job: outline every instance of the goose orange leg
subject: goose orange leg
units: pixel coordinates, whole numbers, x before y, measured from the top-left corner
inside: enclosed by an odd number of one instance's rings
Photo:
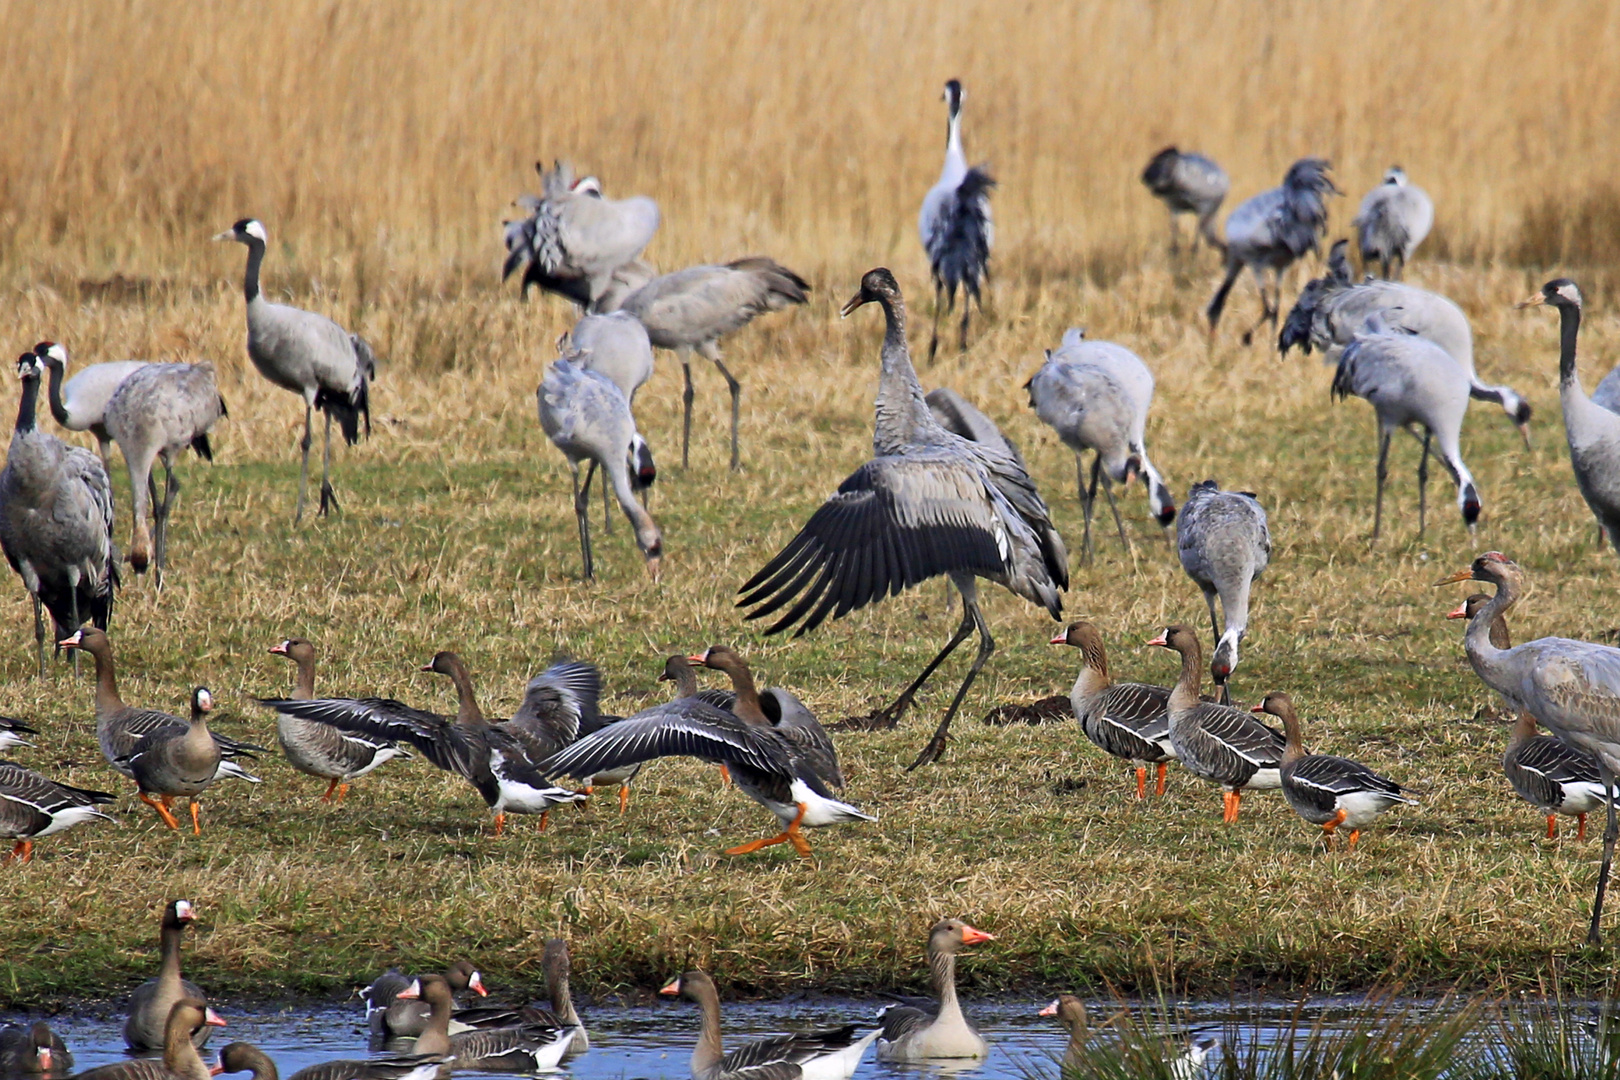
[[[548,826],[549,810],[541,813],[538,831],[544,832]]]
[[[1577,841],[1583,841],[1584,837],[1586,822],[1586,814],[1582,813],[1577,816],[1578,826]]]
[[[1358,829],[1352,829],[1348,844],[1349,850],[1354,851],[1359,838],[1360,830]]]
[[[1323,825],[1323,830],[1327,849],[1332,850],[1334,834],[1338,826],[1344,822],[1347,816],[1347,811],[1341,808],[1333,819]],[[1353,848],[1356,839],[1359,835],[1359,830],[1353,830],[1350,844]]]
[[[322,797],[322,801],[332,804],[334,792],[338,789],[340,782],[338,778],[332,778],[326,791]]]
[[[786,842],[791,843],[801,856],[809,858],[811,853],[808,843],[804,839],[800,830],[800,823],[807,809],[804,803],[798,803],[798,812],[783,832],[773,837],[760,839],[726,850],[725,855],[740,855],[752,853],[765,847]]]
[[[506,816],[503,812],[498,812],[495,816],[495,825],[494,836],[499,837],[503,834]]]
[[[1549,813],[1547,816],[1547,825],[1546,838],[1550,840],[1557,837],[1556,815]]]
[[[194,830],[194,835],[200,836],[200,807],[195,799],[190,799],[189,804],[190,814],[193,822]]]
[[[0,864],[14,862],[26,862],[31,860],[32,842],[28,839],[21,839],[7,855],[1,860]]]
[[[145,791],[138,794],[140,800],[144,802],[155,810],[169,828],[177,830],[179,826],[178,820],[170,812],[167,806],[153,799]],[[169,797],[165,797],[166,802]]]
[[[1140,800],[1145,798],[1145,791],[1147,770],[1145,766],[1139,766],[1136,770],[1136,798]]]
[[[619,802],[621,815],[627,811],[629,796],[629,784],[621,784],[619,790]]]
[[[719,765],[719,770],[723,786],[730,786],[732,781],[728,766],[723,763]]]
[[[1156,796],[1161,796],[1165,795],[1166,781],[1167,763],[1161,761],[1157,767]]]

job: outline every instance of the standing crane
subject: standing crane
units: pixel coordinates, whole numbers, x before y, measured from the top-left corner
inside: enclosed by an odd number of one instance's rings
[[[643,195],[615,201],[605,198],[600,181],[594,175],[576,179],[572,165],[558,161],[549,173],[538,161],[534,167],[541,178],[542,196],[522,195],[515,203],[527,212],[527,217],[505,223],[505,239],[508,255],[503,267],[503,281],[523,266],[520,299],[526,299],[530,285],[561,295],[591,312],[611,286],[616,271],[636,261],[660,226],[660,212],[655,201]]]
[[[1375,259],[1379,261],[1383,278],[1392,279],[1391,264],[1395,267],[1394,278],[1399,278],[1412,253],[1428,234],[1433,225],[1434,213],[1433,202],[1423,189],[1409,183],[1405,172],[1398,164],[1387,171],[1382,182],[1364,197],[1352,225],[1357,231],[1363,267],[1369,266]]]
[[[69,358],[65,346],[45,340],[35,345],[34,352],[48,368],[48,399],[52,415],[60,425],[72,431],[90,431],[97,441],[101,460],[110,477],[110,447],[113,441],[104,424],[105,408],[112,395],[127,376],[147,362],[138,360],[110,361],[86,366],[64,384],[63,379]]]
[[[1250,588],[1268,566],[1271,544],[1266,513],[1253,493],[1221,491],[1217,482],[1211,479],[1193,485],[1183,506],[1178,531],[1179,556],[1184,571],[1200,588],[1206,601],[1216,642],[1210,668],[1222,705],[1230,703],[1227,681],[1239,662],[1239,648],[1247,630]],[[1221,620],[1216,619],[1216,597],[1220,598]]]
[[[984,166],[968,167],[961,137],[961,110],[964,94],[960,80],[952,79],[946,83],[943,96],[948,112],[946,152],[940,178],[924,197],[919,216],[919,235],[928,258],[935,291],[935,308],[928,363],[933,364],[937,348],[940,310],[953,311],[957,289],[962,288],[964,305],[960,333],[960,350],[965,352],[971,305],[977,303],[982,311],[981,280],[987,276],[994,233],[989,197],[996,182]]]
[[[1172,257],[1177,253],[1179,239],[1176,219],[1179,214],[1191,213],[1198,219],[1191,244],[1195,250],[1200,236],[1216,251],[1224,252],[1226,246],[1214,229],[1214,219],[1230,187],[1228,175],[1216,162],[1201,154],[1181,151],[1173,145],[1160,150],[1150,161],[1141,175],[1142,182],[1167,208],[1169,213],[1170,249]]]
[[[302,461],[294,524],[301,520],[306,500],[313,410],[322,410],[326,417],[319,513],[323,515],[338,505],[329,479],[332,419],[336,416],[347,444],[358,444],[361,420],[370,436],[369,384],[376,376],[376,358],[369,344],[324,315],[264,300],[258,282],[268,236],[264,225],[255,219],[241,219],[213,240],[240,242],[249,248],[244,281],[248,324],[247,351],[256,369],[270,382],[305,398],[307,423],[301,443]]]
[[[60,439],[36,427],[37,402],[44,365],[36,353],[23,353],[16,366],[23,385],[20,406],[0,485],[0,546],[13,570],[19,574],[33,601],[40,678],[46,674],[46,646],[42,609],[50,612],[58,641],[78,630],[87,620],[104,629],[108,625],[119,580],[115,545],[112,487],[106,470],[91,451],[65,445]]]
[[[868,718],[869,726],[894,727],[928,677],[970,634],[979,633],[979,651],[935,734],[907,771],[939,758],[952,720],[995,645],[978,602],[976,579],[983,577],[1044,608],[1055,620],[1061,616],[1061,590],[1068,588],[1067,553],[1034,483],[1003,446],[970,441],[941,428],[927,405],[906,345],[904,300],[890,271],[880,267],[864,274],[859,292],[841,309],[844,317],[868,302],[882,305],[886,324],[874,430],[874,457],[854,472],[781,551],[741,587],[739,606],[754,606],[747,619],[763,618],[791,602],[793,606],[765,631],[771,635],[799,623],[795,636],[929,578],[947,574],[963,598],[963,619],[950,641],[891,705]]]

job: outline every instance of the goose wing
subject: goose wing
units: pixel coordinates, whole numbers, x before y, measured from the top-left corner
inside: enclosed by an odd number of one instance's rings
[[[1537,736],[1526,741],[1515,756],[1515,765],[1555,786],[1570,784],[1589,784],[1601,787],[1602,780],[1597,760],[1590,754],[1551,736]]]
[[[1292,771],[1292,783],[1322,793],[1330,807],[1339,797],[1360,793],[1371,793],[1399,800],[1405,798],[1400,784],[1375,772],[1364,764],[1346,758],[1328,755],[1309,755],[1297,762]]]
[[[447,717],[413,708],[393,699],[368,698],[364,699],[257,699],[260,705],[286,715],[327,724],[340,729],[408,743],[418,748],[436,767],[457,773],[471,781],[477,768],[475,750],[464,733]]]
[[[793,776],[798,772],[790,749],[773,729],[755,729],[725,711],[694,698],[683,698],[650,708],[591,733],[538,765],[539,770],[548,778],[566,774],[580,779],[665,756],[688,756],[711,762],[734,765],[766,775]]]
[[[938,452],[874,458],[846,479],[787,546],[742,586],[739,606],[760,605],[746,616],[754,620],[770,614],[797,597],[797,603],[765,632],[774,634],[802,620],[795,637],[814,629],[830,614],[836,618],[937,575],[954,572],[997,578],[1013,570],[1009,530],[978,469],[955,454]]]
[[[523,700],[514,716],[500,727],[518,737],[538,760],[574,742],[579,736],[582,727],[593,724],[597,716],[600,680],[597,670],[592,664],[571,660],[560,660],[528,682]]]
[[[87,808],[115,801],[116,797],[110,794],[57,783],[34,771],[13,763],[0,761],[0,835],[15,837],[35,836],[49,828],[57,815],[75,808]],[[99,811],[93,811],[95,816],[109,817]]]
[[[1251,714],[1241,709],[1205,702],[1196,707],[1199,728],[1232,755],[1245,761],[1257,768],[1274,769],[1279,768],[1285,744],[1281,733],[1254,718]]]
[[[747,1077],[751,1080],[799,1080],[802,1064],[820,1056],[846,1049],[855,1043],[855,1024],[766,1037],[744,1043],[725,1055],[720,1064],[721,1071],[730,1076]]]

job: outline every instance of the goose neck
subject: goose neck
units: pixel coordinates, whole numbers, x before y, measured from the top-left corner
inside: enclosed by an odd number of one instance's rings
[[[1179,650],[1181,658],[1181,670],[1177,681],[1170,694],[1167,704],[1168,711],[1173,714],[1196,707],[1199,703],[1199,687],[1201,675],[1201,651],[1195,640],[1190,645]]]
[[[717,1069],[723,1059],[723,1048],[719,1002],[717,991],[712,984],[705,982],[692,986],[692,994],[697,999],[702,1015],[702,1024],[700,1037],[691,1057],[690,1068],[693,1076],[700,1076]]]
[[[933,988],[940,1006],[937,1021],[948,1023],[961,1018],[961,1013],[956,984],[956,954],[930,948],[928,959]]]
[[[1285,740],[1284,763],[1296,762],[1307,755],[1303,745],[1299,719],[1291,707],[1284,710],[1280,717],[1284,726]]]
[[[294,699],[303,700],[310,700],[314,699],[315,660],[312,654],[304,654],[296,658],[296,676],[294,689],[292,695]]]
[[[103,715],[115,712],[125,707],[117,688],[114,664],[110,649],[104,641],[89,650],[94,660],[96,677],[95,704],[97,713]]]
[[[476,700],[476,695],[470,675],[464,663],[458,658],[454,658],[448,665],[449,669],[448,673],[456,689],[458,700],[457,723],[475,725],[486,723],[485,718]]]

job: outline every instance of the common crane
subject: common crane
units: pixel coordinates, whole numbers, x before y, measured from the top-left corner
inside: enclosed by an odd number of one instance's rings
[[[1181,151],[1173,145],[1161,150],[1151,159],[1141,175],[1142,183],[1168,208],[1171,255],[1177,254],[1179,241],[1177,215],[1189,212],[1197,217],[1192,245],[1195,250],[1201,235],[1215,251],[1224,252],[1226,246],[1217,233],[1213,222],[1231,185],[1227,174],[1217,163],[1202,154]]]
[[[1082,329],[1072,328],[1064,333],[1060,349],[1047,351],[1044,365],[1024,384],[1033,410],[1076,454],[1078,494],[1085,514],[1084,558],[1092,558],[1091,525],[1099,477],[1114,517],[1123,546],[1131,548],[1111,490],[1114,482],[1128,485],[1141,476],[1156,520],[1167,531],[1177,512],[1171,493],[1148,457],[1145,445],[1145,421],[1154,393],[1154,377],[1140,358],[1122,346],[1109,342],[1087,342]],[[1088,489],[1081,454],[1087,449],[1094,451]]]
[[[150,563],[154,566],[157,586],[162,587],[167,554],[167,524],[180,484],[174,468],[177,458],[189,447],[206,460],[213,461],[209,432],[214,423],[228,415],[225,401],[218,392],[213,364],[149,363],[124,379],[107,405],[105,423],[121,450],[128,470],[132,497],[133,537],[128,557],[136,573],[144,573]],[[162,501],[152,506],[157,494],[151,468],[160,458],[165,470],[165,491]],[[147,520],[149,511],[155,519],[155,539]]]
[[[48,398],[52,415],[61,426],[73,431],[90,431],[97,441],[102,464],[110,476],[110,447],[113,440],[104,423],[105,408],[113,393],[126,377],[146,362],[137,360],[111,361],[86,366],[64,384],[63,379],[69,359],[65,346],[45,340],[35,345],[34,352],[48,368]]]
[[[0,546],[13,570],[19,574],[33,601],[40,678],[46,674],[46,640],[42,609],[50,612],[58,641],[79,629],[87,620],[104,629],[109,622],[119,581],[115,543],[112,488],[105,468],[92,452],[68,445],[36,426],[37,403],[44,364],[36,353],[23,353],[16,366],[23,385],[20,406],[0,485]]]
[[[1309,156],[1293,163],[1280,186],[1242,202],[1228,217],[1225,226],[1226,241],[1225,276],[1205,311],[1213,336],[1232,286],[1245,267],[1252,271],[1263,303],[1262,316],[1243,336],[1244,345],[1251,343],[1253,331],[1269,319],[1275,328],[1281,313],[1281,274],[1307,252],[1318,250],[1319,237],[1325,233],[1327,217],[1325,196],[1340,193],[1329,177],[1330,162]],[[1265,273],[1271,270],[1275,288],[1271,297],[1266,294]]]
[[[977,303],[982,311],[981,281],[986,277],[994,235],[989,193],[997,184],[984,166],[968,167],[961,137],[961,110],[964,93],[959,79],[948,80],[943,95],[948,111],[946,152],[940,178],[924,197],[919,216],[919,235],[928,258],[935,291],[935,308],[928,363],[933,364],[938,345],[938,326],[941,309],[953,312],[957,289],[962,288],[964,309],[960,329],[960,349],[965,352],[971,305]]]
[[[963,598],[963,620],[945,647],[893,704],[869,717],[870,726],[894,726],[928,677],[976,629],[980,649],[937,730],[909,769],[936,760],[944,750],[949,725],[995,645],[978,602],[976,579],[983,577],[1040,606],[1056,620],[1061,614],[1060,591],[1068,587],[1067,554],[1046,506],[1028,475],[1002,447],[969,441],[941,428],[928,408],[906,345],[904,300],[890,271],[879,267],[865,273],[858,293],[841,309],[844,317],[868,302],[883,306],[886,324],[874,430],[874,457],[849,476],[788,545],[742,586],[739,606],[755,606],[746,618],[759,619],[792,602],[793,606],[765,631],[769,635],[799,624],[795,636],[929,578],[947,574]]]
[[[586,310],[593,310],[608,289],[616,270],[636,260],[655,235],[661,221],[657,202],[643,195],[615,201],[605,197],[599,180],[593,176],[576,179],[572,165],[558,161],[549,173],[537,161],[535,168],[542,181],[542,196],[522,195],[516,202],[529,216],[506,223],[505,239],[508,255],[503,268],[503,281],[521,266],[525,268],[519,298],[526,298],[530,285],[564,296]]]
[[[326,416],[319,514],[338,506],[330,481],[332,419],[336,416],[347,444],[358,444],[362,419],[370,437],[369,384],[376,376],[376,358],[369,344],[324,315],[268,301],[261,295],[259,277],[268,236],[262,222],[243,218],[213,240],[240,242],[249,248],[244,281],[247,313],[247,352],[257,371],[272,383],[303,397],[306,405],[305,431],[300,444],[302,460],[294,523],[300,522],[306,501],[313,410],[320,409]]]
[[[1369,266],[1376,259],[1380,264],[1382,278],[1392,279],[1391,266],[1395,265],[1393,278],[1399,278],[1412,253],[1428,234],[1433,224],[1434,210],[1432,200],[1423,189],[1409,183],[1405,172],[1398,164],[1387,171],[1381,184],[1373,188],[1363,199],[1352,223],[1357,232],[1363,266]]]
[[[1271,543],[1266,513],[1253,493],[1222,491],[1214,479],[1193,484],[1182,509],[1178,532],[1179,557],[1184,571],[1200,587],[1207,604],[1216,643],[1210,669],[1222,704],[1230,704],[1227,682],[1238,664],[1240,645],[1246,635],[1251,585],[1268,567]],[[1216,597],[1220,598],[1221,620],[1216,619]]]

